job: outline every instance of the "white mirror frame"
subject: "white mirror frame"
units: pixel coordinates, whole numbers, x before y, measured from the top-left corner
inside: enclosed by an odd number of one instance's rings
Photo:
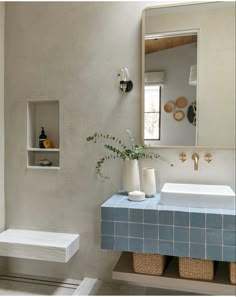
[[[166,4],[154,6],[150,6],[143,9],[142,14],[142,21],[141,38],[142,42],[141,47],[141,132],[142,144],[144,144],[144,86],[145,64],[145,14],[147,10],[154,9],[162,8],[175,7],[190,5],[203,4],[210,3],[214,3],[217,1],[208,1],[206,2],[189,2],[174,4]],[[153,146],[150,148],[155,149],[175,149],[194,150],[198,149],[203,150],[236,150],[236,147],[228,146],[198,146],[197,144],[194,146]],[[198,91],[198,87],[197,85],[196,92],[196,97],[197,105],[199,100]],[[197,57],[198,63],[199,66],[199,52]],[[196,138],[197,143],[198,141],[198,133],[197,132]],[[198,124],[196,127],[197,131],[198,131]]]

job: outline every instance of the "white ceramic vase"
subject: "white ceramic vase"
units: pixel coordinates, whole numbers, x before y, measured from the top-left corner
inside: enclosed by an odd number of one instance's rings
[[[143,168],[142,177],[142,190],[145,194],[147,198],[152,197],[156,194],[156,187],[155,172],[154,168],[149,168]]]
[[[123,190],[124,192],[139,191],[140,189],[140,176],[139,171],[138,160],[134,160],[126,159],[124,162],[123,179],[123,183],[122,181],[123,186]]]

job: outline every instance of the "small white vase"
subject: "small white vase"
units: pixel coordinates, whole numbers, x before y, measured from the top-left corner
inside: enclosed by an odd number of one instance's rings
[[[154,168],[143,168],[142,177],[142,189],[145,194],[147,198],[153,197],[156,193],[156,187],[155,172]]]
[[[139,191],[140,189],[140,176],[139,171],[138,160],[134,159],[136,160],[125,159],[127,160],[124,160],[123,180],[122,185],[123,183],[123,190],[124,192]]]

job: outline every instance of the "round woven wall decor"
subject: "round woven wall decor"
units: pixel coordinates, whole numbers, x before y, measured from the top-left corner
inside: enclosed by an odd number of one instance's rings
[[[179,110],[177,111],[173,114],[174,119],[177,121],[182,121],[184,119],[185,115],[186,114],[182,111]]]
[[[182,96],[176,99],[176,105],[178,108],[182,108],[186,107],[188,103],[188,99],[186,97]]]
[[[173,111],[175,108],[175,104],[172,102],[171,101],[167,102],[164,106],[164,111],[168,113],[173,112]]]

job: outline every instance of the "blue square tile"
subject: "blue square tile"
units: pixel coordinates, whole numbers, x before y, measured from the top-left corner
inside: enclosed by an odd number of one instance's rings
[[[147,203],[145,199],[144,201],[134,202],[132,202],[131,206],[130,204],[130,209],[134,209],[143,210],[145,207]],[[131,203],[130,201],[129,203]]]
[[[144,224],[144,236],[145,240],[147,238],[154,239],[158,239],[158,225],[148,224]]]
[[[118,236],[128,236],[128,223],[119,222],[115,222],[115,235]]]
[[[144,247],[143,246],[143,239],[131,238],[129,240],[129,251],[134,252],[143,252]]]
[[[207,228],[218,229],[222,229],[222,225],[223,221],[222,223],[222,217],[224,217],[220,214],[207,214],[207,222],[206,226]]]
[[[162,240],[172,240],[173,242],[173,226],[167,226],[159,225],[159,239]]]
[[[235,216],[236,214],[235,210],[231,209],[232,210],[228,209],[221,209],[221,210],[224,216],[225,215]]]
[[[206,215],[203,213],[190,213],[190,225],[191,227],[204,228],[206,227]]]
[[[166,225],[173,225],[173,211],[159,211],[159,224]]]
[[[236,216],[230,215],[223,215],[223,229],[234,231],[236,231]]]
[[[189,210],[191,213],[201,213],[205,214],[206,213],[205,208],[196,208],[190,207]]]
[[[130,205],[126,202],[119,202],[116,206],[116,207],[123,208],[128,208],[129,206]]]
[[[143,223],[143,212],[145,212],[141,209],[130,209],[130,222],[134,222]]]
[[[117,194],[113,195],[109,200],[106,201],[110,203],[112,202],[116,204],[118,204],[116,203],[124,199],[124,196],[122,195]]]
[[[175,225],[174,230],[174,241],[181,242],[189,242],[189,237],[190,229],[188,228],[180,227],[176,227]]]
[[[181,212],[177,211],[175,212],[174,221],[174,225],[177,226],[182,226],[189,227],[189,212]]]
[[[207,245],[206,253],[206,257],[209,261],[210,260],[222,261],[222,246],[214,245]]]
[[[236,232],[234,231],[223,231],[223,245],[230,246],[236,246]]]
[[[130,231],[129,236],[132,237],[143,238],[143,224],[134,223],[130,223],[129,225],[129,229]]]
[[[112,236],[103,236],[102,234],[101,239],[101,248],[104,249],[112,249],[113,251],[114,247],[114,237]]]
[[[126,222],[128,221],[128,208],[115,208],[115,210],[114,217],[115,221],[119,221]]]
[[[113,235],[114,237],[114,222],[104,221],[102,221],[101,224],[101,231],[102,235]]]
[[[182,212],[189,213],[190,209],[189,207],[178,206],[174,206],[174,211],[178,212]]]
[[[115,236],[114,239],[114,249],[117,250],[124,251],[128,251],[128,237],[123,237]]]
[[[189,247],[189,243],[185,242],[174,242],[174,256],[187,257],[189,257],[189,252],[190,254]]]
[[[102,220],[109,221],[114,221],[114,208],[112,207],[102,207],[101,210],[101,216]]]
[[[190,228],[190,242],[193,243],[199,243],[204,244],[205,242],[205,229],[195,228]]]
[[[154,209],[144,209],[144,223],[157,224],[158,222],[158,211]]]
[[[119,202],[115,204],[115,207],[119,207],[117,208],[124,207],[128,207],[126,208],[130,207],[131,203],[127,198],[125,199],[123,199],[119,201]]]
[[[152,239],[145,239],[144,242],[144,253],[146,253],[157,254],[158,252],[158,240]]]
[[[218,245],[222,245],[222,230],[207,229],[207,235],[206,233],[207,237],[207,245],[209,244]]]
[[[205,259],[205,245],[201,244],[198,244],[190,243],[190,257],[192,258]]]
[[[207,214],[222,214],[222,213],[221,209],[217,208],[207,208]]]
[[[169,241],[159,241],[159,252],[157,253],[164,255],[173,255],[173,242]]]
[[[175,207],[174,206],[166,205],[158,204],[157,207],[158,210],[162,212],[165,211],[169,212],[173,212],[175,209]]]
[[[232,262],[236,262],[236,247],[223,246],[223,261]]]

